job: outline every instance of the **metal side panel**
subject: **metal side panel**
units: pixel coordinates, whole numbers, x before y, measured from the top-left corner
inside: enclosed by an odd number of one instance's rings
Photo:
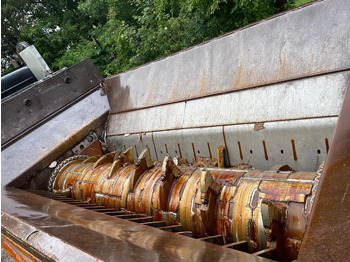
[[[323,0],[298,9],[292,10],[278,16],[257,23],[160,60],[127,72],[106,79],[106,85],[112,114],[124,111],[180,101],[241,89],[255,87],[308,76],[322,74],[350,68],[350,32],[349,28],[350,20],[350,2],[346,0]]]
[[[27,88],[15,94],[4,99],[1,104],[1,137],[2,149],[9,142],[16,139],[23,133],[33,129],[35,125],[39,124],[46,120],[58,111],[63,109],[68,105],[80,99],[94,88],[100,85],[103,79],[89,58],[67,69],[62,70],[51,76],[35,83]]]
[[[80,261],[175,261],[250,261],[259,262],[271,260],[216,245],[136,223],[66,204],[14,188],[7,188],[2,190],[1,202],[2,206],[2,231],[17,238],[25,245],[30,246],[54,261],[64,261],[74,259]]]
[[[227,149],[228,164],[232,166],[241,163],[248,163],[257,168],[266,170],[277,164],[287,164],[297,171],[315,171],[321,163],[326,158],[328,149],[331,143],[337,117],[329,117],[327,118],[319,118],[287,121],[271,122],[260,124],[258,130],[256,125],[252,124],[220,126],[214,127],[173,130],[157,132],[144,133],[141,140],[139,135],[126,135],[108,136],[107,140],[114,150],[118,149],[123,150],[129,147],[134,147],[139,155],[142,150],[148,146],[153,160],[162,161],[166,155],[175,156],[180,156],[190,161],[197,156],[217,158],[216,148],[224,145]]]
[[[296,119],[335,116],[339,114],[347,84],[350,78],[350,71],[322,76],[299,80],[252,89],[239,91],[227,94],[189,101],[187,102],[183,127],[185,128],[202,125],[203,126],[233,124],[263,122]]]
[[[100,96],[100,91],[98,90],[81,100],[50,120],[46,122],[25,136],[9,146],[1,152],[1,180],[2,186],[10,184],[18,187],[24,184],[39,171],[47,166],[74,145],[79,142],[88,134],[90,130],[102,125],[106,120],[109,107],[106,96]]]
[[[339,114],[340,109],[345,90],[350,77],[350,71],[332,74],[283,83],[247,90],[241,90],[236,92],[172,104],[110,115],[107,127],[107,136],[125,134],[186,128],[201,127],[208,127],[218,125],[240,124],[289,120],[304,118],[313,118],[335,116]]]
[[[350,255],[350,244],[349,240],[350,224],[349,216],[350,212],[350,115],[350,82],[344,100],[344,101],[334,133],[333,141],[323,168],[318,187],[312,190],[317,190],[316,196],[312,198],[311,202],[312,206],[311,217],[300,251],[299,258],[300,261],[316,262],[321,261],[349,261]]]
[[[170,131],[158,132],[153,133],[156,146],[158,152],[162,157],[163,160],[166,154],[165,144],[168,150],[168,154],[171,156],[180,156],[190,161],[194,158],[199,156],[206,157],[210,157],[211,154],[216,159],[216,148],[220,145],[224,145],[224,142],[222,134],[222,127],[213,127],[209,128],[187,129]]]
[[[183,126],[185,107],[186,106],[185,102],[163,106],[157,107],[141,110],[133,111],[125,113],[110,115],[109,117],[107,129],[107,135],[124,134],[134,133],[147,132],[155,130],[160,130],[177,128],[181,128]]]
[[[151,156],[153,160],[162,161],[165,156],[169,155],[173,157],[176,156],[180,156],[190,161],[196,156],[210,157],[211,156],[216,158],[216,148],[220,145],[224,145],[224,140],[222,134],[222,127],[213,127],[209,128],[186,129],[156,132],[143,133],[141,140],[139,135],[108,136],[107,138],[108,144],[112,146],[113,150],[123,150],[130,147],[134,147],[135,158],[144,149],[147,147],[150,149]]]
[[[257,168],[266,170],[277,164],[287,164],[297,171],[316,171],[319,166],[326,158],[329,147],[332,139],[337,117],[332,117],[328,118],[311,119],[265,123],[262,130],[254,131],[255,124],[228,126],[224,128],[227,144],[227,148],[231,164],[244,163],[248,163]]]

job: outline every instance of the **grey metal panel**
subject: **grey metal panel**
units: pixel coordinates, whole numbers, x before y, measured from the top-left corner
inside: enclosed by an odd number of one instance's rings
[[[325,138],[327,138],[330,146],[337,118],[338,117],[329,117],[331,118],[310,119],[265,123],[263,129],[258,131],[254,131],[254,125],[252,124],[229,126],[225,126],[225,132],[228,150],[231,164],[236,164],[241,162],[250,164],[260,169],[268,169],[273,166],[279,164],[288,164],[294,169],[300,171],[315,171],[327,155]],[[239,140],[244,160],[240,160],[240,154],[238,144]],[[293,146],[291,140],[294,140],[295,149],[297,158],[294,160]],[[265,158],[263,142],[264,140],[268,159]]]
[[[186,128],[249,123],[276,121],[292,119],[338,116],[346,87],[350,77],[350,71],[345,72],[337,73],[277,84],[262,87],[248,90],[242,90],[235,92],[183,102],[156,107],[110,115],[107,130],[107,136],[123,134],[156,131]]]
[[[264,128],[258,131],[254,131],[254,124],[233,125],[204,128],[186,129],[157,132],[153,132],[153,139],[157,152],[158,160],[162,161],[167,154],[173,157],[178,155],[190,161],[196,156],[209,157],[208,142],[211,150],[212,157],[216,158],[216,149],[218,146],[225,145],[224,134],[231,166],[241,163],[248,163],[257,168],[266,170],[277,164],[287,164],[298,171],[315,171],[321,162],[325,160],[327,153],[327,147],[325,139],[328,139],[328,146],[330,146],[337,118],[338,117],[329,117],[325,118],[305,119],[299,120],[264,123]],[[155,153],[152,144],[152,133],[147,133],[143,138],[142,142],[137,142],[138,135],[120,136],[113,136],[107,137],[107,141],[112,146],[114,150],[121,149],[136,145],[138,152],[145,148],[146,144],[150,147],[152,158],[155,161]],[[291,140],[294,140],[296,159],[295,159]],[[267,159],[266,159],[262,141],[265,141]],[[238,144],[240,141],[241,151],[243,158],[241,159]],[[194,155],[193,148],[196,150]]]
[[[272,85],[248,90],[244,90],[218,96],[214,96],[206,98],[187,101],[183,128],[197,126],[224,125],[229,124],[259,122],[318,117],[333,116],[339,114],[347,84],[350,78],[350,70],[345,73],[339,73],[293,81],[286,83]]]
[[[103,78],[89,59],[62,71],[51,77],[38,82],[38,84],[2,101],[1,108],[1,122],[2,126],[1,131],[1,139],[2,145],[7,142],[15,138],[23,132],[28,130],[36,124],[46,119],[59,110],[63,108],[68,104],[80,98],[92,89],[100,84]],[[25,101],[30,101],[26,105]]]
[[[107,129],[107,135],[118,134],[139,133],[145,131],[159,130],[173,128],[180,128],[183,126],[185,107],[185,102],[142,110],[133,111],[109,116],[108,124]]]
[[[28,177],[36,175],[36,172],[41,170],[47,166],[58,157],[86,136],[90,130],[102,125],[106,119],[109,108],[108,102],[105,96],[101,97],[99,91],[94,92],[50,120],[37,128],[2,151],[1,156],[1,184],[4,186],[10,183],[14,186],[21,186],[28,181]],[[28,176],[26,179],[21,176]]]
[[[147,147],[149,147],[151,154],[152,160],[162,161],[166,155],[175,156],[180,156],[191,161],[194,157],[193,147],[195,151],[196,156],[209,157],[211,153],[214,158],[216,157],[216,148],[220,145],[224,145],[224,142],[222,134],[222,127],[210,127],[212,128],[186,129],[157,132],[143,133],[141,141],[138,134],[130,135],[111,136],[107,137],[107,142],[112,148],[112,150],[123,150],[130,147],[134,147],[134,158]]]
[[[211,154],[216,159],[216,148],[221,145],[224,145],[224,142],[222,134],[222,127],[212,127],[208,128],[187,129],[157,132],[153,133],[156,146],[159,155],[162,159],[166,156],[165,143],[168,149],[168,154],[173,157],[179,155],[186,159],[190,161],[196,156],[209,157],[210,155],[208,145],[209,144]],[[160,152],[161,150],[163,154]]]
[[[136,69],[106,79],[106,86],[112,113],[173,102],[246,88],[276,83],[288,79],[292,79],[339,70],[350,67],[350,0],[324,0],[299,9],[289,11],[282,15],[272,18],[212,40],[206,43]]]

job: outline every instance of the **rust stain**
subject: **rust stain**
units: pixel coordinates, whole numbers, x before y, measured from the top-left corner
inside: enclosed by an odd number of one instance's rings
[[[177,144],[180,156],[180,158],[182,158],[181,147],[180,149],[180,144]]]
[[[328,155],[329,147],[329,142],[327,138],[325,138],[326,154],[327,153]]]
[[[208,78],[207,73],[203,73],[201,80],[200,87],[199,95],[202,96],[206,94],[208,92],[206,92],[208,84]]]
[[[255,123],[254,127],[254,131],[257,131],[262,130],[266,127],[264,127],[264,123],[262,122],[260,123]]]
[[[241,160],[243,160],[243,154],[242,153],[240,141],[237,142],[238,145],[240,157]]]
[[[156,157],[157,162],[158,161],[158,157],[155,143],[153,133],[152,131],[151,135],[154,149]]]
[[[194,158],[198,157],[196,155],[196,153],[195,148],[193,143],[191,143],[193,151]]]
[[[102,156],[103,154],[101,147],[101,145],[99,141],[97,140],[95,141],[79,153],[82,155],[97,156]]]
[[[268,155],[265,141],[264,140],[262,141],[264,152],[265,160],[268,160]]]
[[[297,159],[297,152],[296,151],[294,139],[292,139],[291,142],[292,146],[293,154],[294,161],[297,161],[298,157]]]
[[[212,155],[209,142],[207,142],[208,151],[210,159],[211,157],[212,159]]]
[[[226,140],[225,131],[224,129],[226,128],[223,126],[222,125],[223,140],[224,138],[225,150],[227,159],[227,163],[229,167],[231,166],[229,154]]]
[[[41,260],[36,257],[29,252],[21,246],[16,243],[2,233],[1,234],[1,248],[5,250],[9,255],[17,261],[20,262],[32,261],[36,262],[40,262]]]

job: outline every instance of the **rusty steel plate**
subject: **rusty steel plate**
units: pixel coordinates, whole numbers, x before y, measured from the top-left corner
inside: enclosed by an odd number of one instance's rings
[[[5,187],[2,191],[2,230],[34,248],[42,254],[54,260],[65,260],[79,257],[87,261],[170,261],[252,261],[257,262],[270,260],[194,239],[132,222],[97,213],[93,211],[48,199],[19,189]]]
[[[350,131],[350,82],[348,87],[333,138],[333,139],[320,181],[318,191],[314,201],[310,223],[302,244],[299,259],[302,261],[348,261],[350,257],[350,239],[349,235],[350,229]]]

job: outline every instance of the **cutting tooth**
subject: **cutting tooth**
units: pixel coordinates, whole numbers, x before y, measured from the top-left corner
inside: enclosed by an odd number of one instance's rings
[[[109,171],[107,175],[107,179],[110,179],[112,176],[116,171],[117,170],[121,167],[122,167],[124,163],[121,159],[116,159],[118,160],[114,160]]]
[[[111,153],[114,155],[113,163],[115,160],[118,160],[120,155],[121,155],[121,151],[119,150],[117,150]]]
[[[206,170],[202,170],[201,175],[200,181],[201,197],[201,201],[204,205],[205,204],[208,202],[209,193],[209,189],[216,195],[218,195],[219,194],[221,189],[221,185],[213,179],[212,174],[211,176],[210,171],[205,169]]]
[[[133,163],[134,161],[133,151],[133,147],[129,147],[131,148],[126,149],[122,154],[117,157],[122,160],[124,164],[125,163]]]
[[[69,188],[65,189],[57,190],[53,190],[53,194],[61,196],[71,197],[71,189]]]
[[[108,163],[112,163],[114,158],[115,157],[111,154],[110,154],[103,156],[96,161],[93,167],[93,168],[97,168],[97,167],[102,165],[103,164]]]
[[[150,168],[154,166],[154,163],[152,159],[151,160],[150,151],[148,147],[147,148],[143,150],[141,154],[140,154],[138,159],[137,162],[138,166],[142,161],[145,161],[147,168]]]
[[[162,170],[163,174],[162,177],[162,181],[168,180],[167,179],[168,174],[172,174],[175,179],[181,175],[181,171],[180,170],[175,164],[171,158],[172,157],[166,156],[163,161],[162,166]]]
[[[92,156],[88,158],[82,162],[83,164],[90,163],[94,163],[101,157],[97,156]]]

